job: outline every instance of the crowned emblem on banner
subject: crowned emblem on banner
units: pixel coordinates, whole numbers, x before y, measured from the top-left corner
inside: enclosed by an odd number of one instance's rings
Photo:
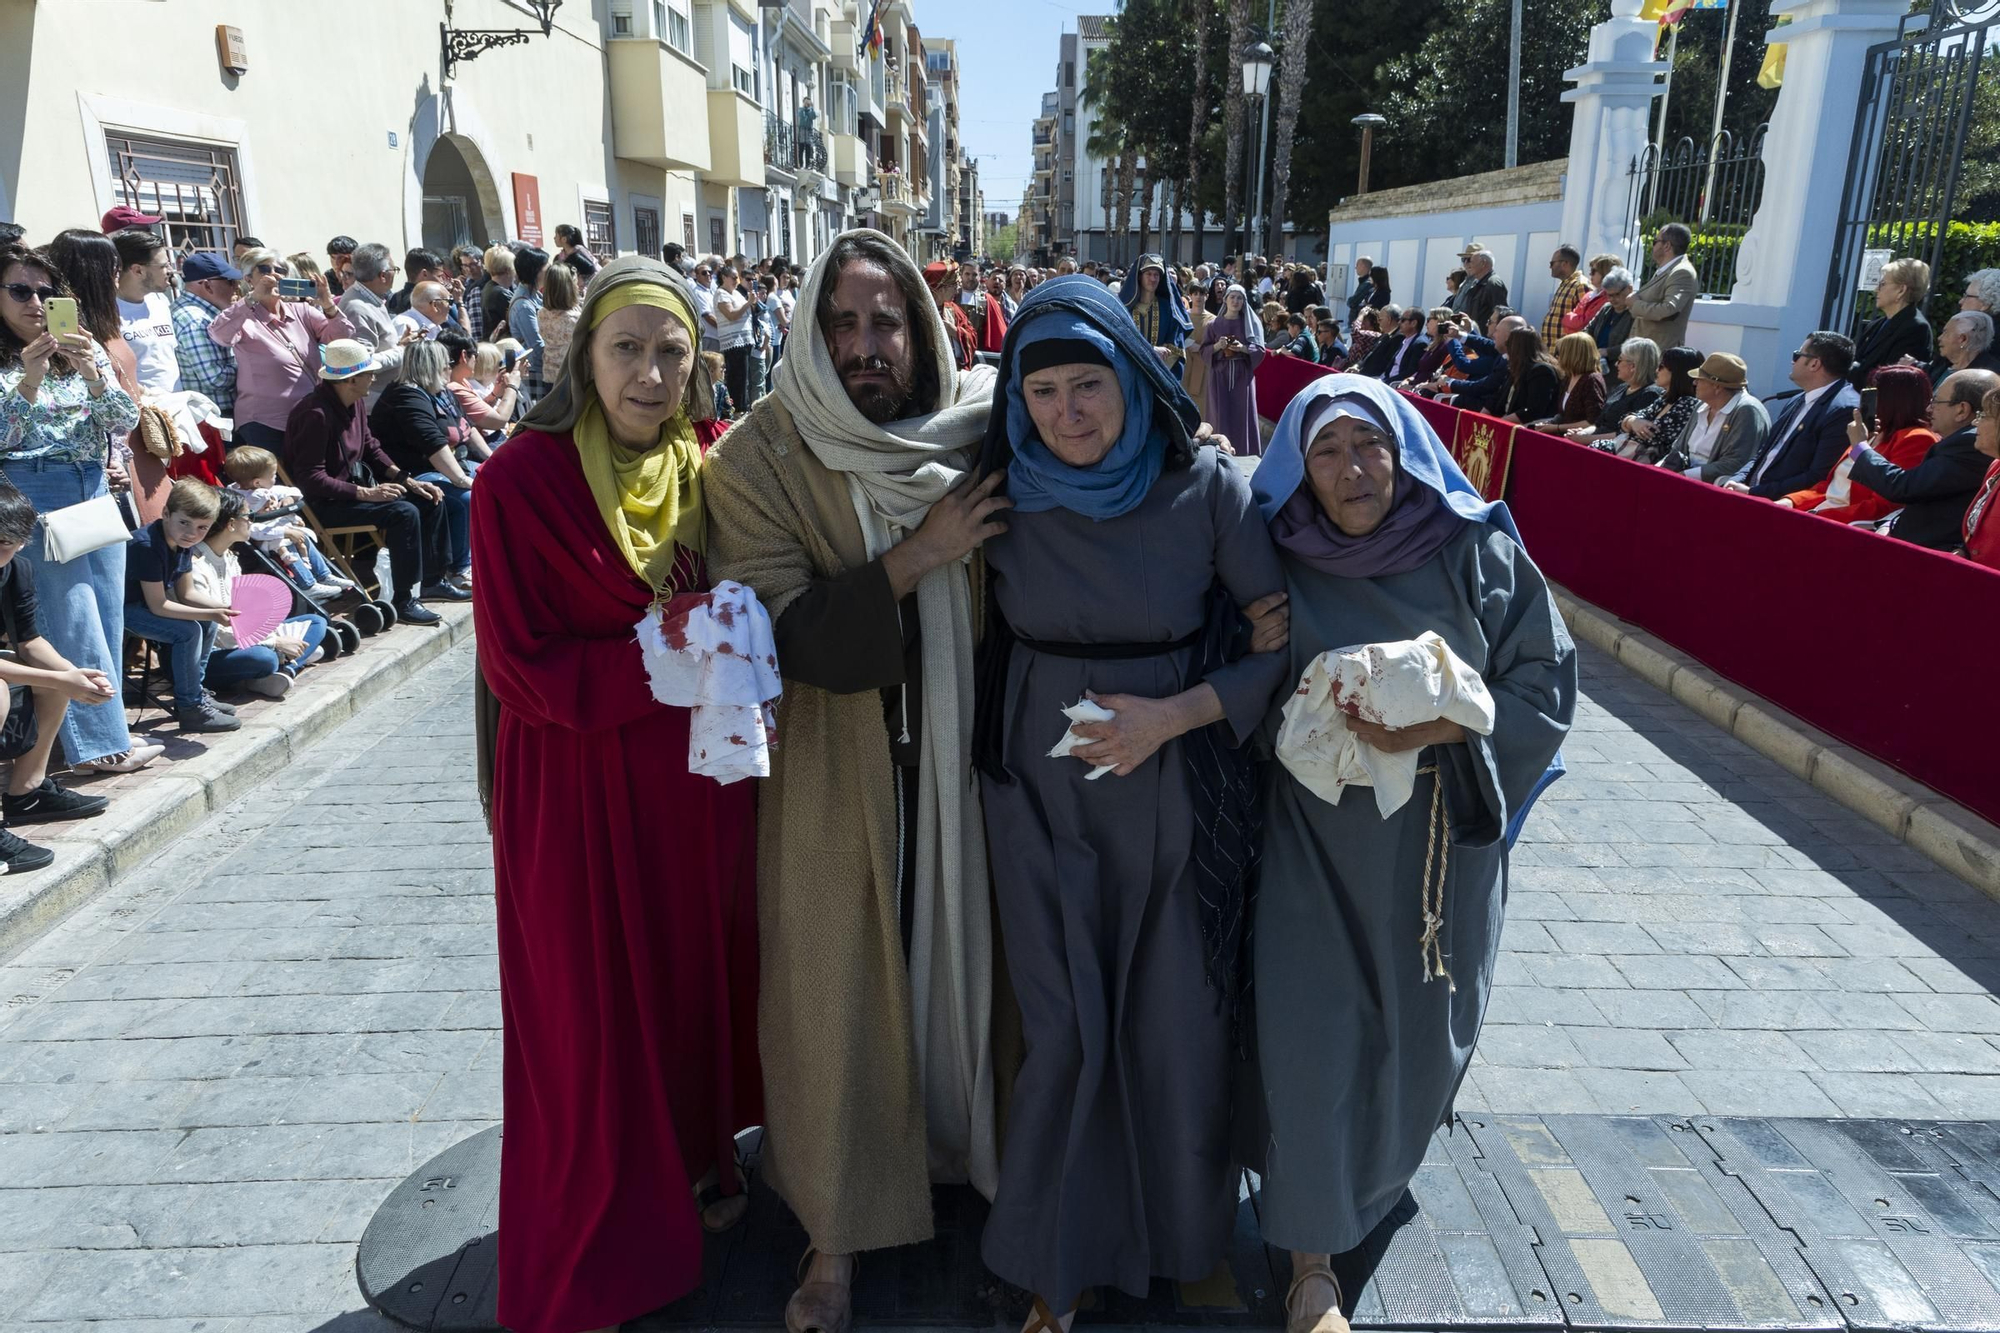
[[[1504,498],[1517,426],[1474,412],[1460,412],[1450,445],[1450,453],[1476,491],[1487,500],[1497,501]]]
[[[1496,443],[1495,432],[1491,423],[1483,420],[1475,420],[1466,442],[1460,464],[1467,478],[1482,496],[1486,495],[1492,471],[1492,457]]]

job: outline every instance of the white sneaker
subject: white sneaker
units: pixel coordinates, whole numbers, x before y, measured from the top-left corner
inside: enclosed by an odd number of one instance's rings
[[[337,575],[329,575],[323,582],[342,591],[354,590],[357,586],[353,581]]]
[[[242,683],[242,688],[249,693],[272,699],[279,699],[288,694],[293,684],[293,678],[286,673],[277,672]]]
[[[123,754],[105,757],[71,766],[78,771],[117,774],[137,772],[165,753],[165,746],[149,743],[139,743]]]
[[[346,590],[329,582],[315,583],[308,591],[309,596],[322,599],[326,599],[338,596]]]
[[[301,662],[301,668],[313,666],[323,660],[325,656],[324,646],[316,646],[306,658]]]

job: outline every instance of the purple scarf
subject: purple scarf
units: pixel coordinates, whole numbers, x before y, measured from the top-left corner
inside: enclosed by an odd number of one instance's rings
[[[1277,545],[1308,566],[1339,577],[1370,578],[1405,573],[1420,567],[1434,557],[1468,520],[1446,505],[1443,493],[1410,477],[1402,468],[1399,441],[1395,479],[1395,496],[1391,509],[1377,528],[1364,536],[1351,536],[1341,531],[1323,511],[1307,477],[1302,477],[1298,487],[1270,522],[1270,532]],[[1362,403],[1367,418],[1376,422],[1393,441],[1397,437],[1370,404]],[[1306,436],[1303,449],[1309,463],[1312,436]],[[1324,416],[1310,423],[1315,435]]]

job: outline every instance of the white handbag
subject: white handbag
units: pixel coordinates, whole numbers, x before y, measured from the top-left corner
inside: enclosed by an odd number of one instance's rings
[[[107,494],[43,514],[41,518],[48,559],[61,563],[127,541],[131,535],[116,500]]]

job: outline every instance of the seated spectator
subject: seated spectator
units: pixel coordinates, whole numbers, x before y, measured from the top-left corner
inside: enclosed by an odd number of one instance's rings
[[[1866,385],[1875,369],[1908,358],[1921,365],[1932,357],[1932,332],[1921,307],[1930,293],[1930,265],[1915,258],[1894,259],[1883,268],[1874,295],[1879,315],[1864,326],[1856,340],[1855,362],[1848,372],[1848,379],[1857,389]]]
[[[1960,310],[1965,311],[1983,312],[2000,321],[2000,269],[1988,268],[1976,271],[1968,277],[1965,290],[1960,302]]]
[[[1501,410],[1513,386],[1513,378],[1501,344],[1514,331],[1527,329],[1527,321],[1505,306],[1496,308],[1490,334],[1483,336],[1463,329],[1450,341],[1448,366],[1462,377],[1452,380],[1447,370],[1444,380],[1432,382],[1440,401],[1466,409],[1484,412]]]
[[[1264,327],[1265,340],[1267,348],[1274,348],[1288,339],[1288,315],[1281,303],[1274,300],[1266,300],[1261,304],[1260,313]]]
[[[1723,483],[1729,488],[1773,500],[1809,486],[1828,473],[1849,448],[1845,430],[1849,416],[1859,405],[1859,394],[1845,379],[1853,357],[1854,343],[1844,335],[1824,330],[1808,334],[1792,359],[1790,378],[1804,392],[1793,398],[1773,422],[1766,444],[1738,474]]]
[[[1915,468],[1938,441],[1938,435],[1928,427],[1933,395],[1927,377],[1916,367],[1892,365],[1876,370],[1873,385],[1877,392],[1876,425],[1871,435],[1858,410],[1847,426],[1850,444],[1866,443],[1897,468]],[[1897,506],[1870,488],[1852,481],[1853,458],[1850,452],[1819,484],[1778,499],[1776,503],[1844,523],[1873,522],[1887,517]]]
[[[445,330],[437,340],[452,358],[450,389],[466,419],[490,441],[502,434],[513,420],[518,399],[518,375],[503,369],[503,355],[492,343],[477,343],[453,330]]]
[[[2000,388],[1988,392],[1983,400],[1975,437],[1978,449],[1990,462],[1978,492],[1967,510],[1963,530],[1964,544],[1958,553],[1989,568],[2000,570],[2000,503],[1996,503],[2000,490]]]
[[[229,607],[198,603],[191,597],[192,548],[204,540],[219,511],[219,493],[201,481],[185,478],[173,483],[163,515],[133,536],[127,544],[125,625],[128,633],[167,649],[173,692],[173,716],[184,733],[233,732],[241,727],[232,707],[216,702],[204,686],[205,665],[218,627],[228,623],[235,614]]]
[[[1393,346],[1385,352],[1378,346],[1377,357],[1372,358],[1366,373],[1391,383],[1403,380],[1415,372],[1430,346],[1430,341],[1425,335],[1425,317],[1423,311],[1414,307],[1397,313],[1398,332]]]
[[[329,598],[356,587],[352,581],[338,575],[319,552],[314,534],[298,515],[297,508],[304,495],[296,488],[277,482],[277,456],[260,447],[245,445],[231,450],[223,463],[223,473],[229,479],[224,495],[239,495],[245,502],[251,525],[249,540],[279,563],[299,586],[315,597]]]
[[[419,601],[418,588],[434,586],[443,577],[444,494],[435,486],[417,479],[388,457],[371,431],[362,407],[381,365],[364,344],[339,339],[322,350],[318,387],[293,410],[286,430],[287,470],[322,524],[374,526],[383,533],[391,556],[393,588],[380,590],[384,600],[390,600],[400,623],[433,627],[443,619]]]
[[[1940,387],[1931,405],[1931,426],[1940,439],[1914,468],[1899,468],[1863,442],[1850,447],[1855,459],[1850,479],[1903,507],[1878,529],[1902,541],[1939,550],[1954,551],[1962,544],[1965,516],[1988,471],[1987,458],[1978,449],[1976,423],[1987,395],[2000,387],[2000,374],[1970,369],[1952,374]]]
[[[1676,346],[1661,356],[1655,383],[1663,392],[1658,399],[1622,419],[1618,435],[1592,446],[1640,462],[1655,463],[1665,458],[1700,406],[1692,373],[1703,364],[1702,353],[1690,348]]]
[[[447,283],[452,276],[445,256],[425,247],[416,247],[407,251],[404,265],[405,285],[385,298],[385,306],[392,316],[408,311],[417,285],[427,282]]]
[[[1350,358],[1348,369],[1352,373],[1378,378],[1399,350],[1402,342],[1401,308],[1390,302],[1373,310],[1373,324],[1378,336],[1365,358]],[[1370,313],[1364,310],[1364,320]]]
[[[1557,370],[1562,377],[1560,407],[1552,417],[1534,419],[1536,428],[1555,429],[1594,424],[1603,409],[1606,399],[1606,389],[1595,341],[1588,333],[1564,334],[1557,343],[1554,357]]]
[[[240,689],[266,698],[279,699],[288,693],[299,672],[320,658],[320,646],[329,628],[325,618],[314,613],[295,614],[259,643],[239,646],[232,624],[217,624],[205,668],[205,685],[211,690]],[[249,507],[242,494],[227,490],[218,496],[218,513],[205,539],[194,547],[188,601],[190,605],[222,608],[230,606],[234,580],[242,573],[232,547],[249,538],[252,526]]]
[[[1631,294],[1636,288],[1631,273],[1623,267],[1613,267],[1600,284],[1600,292],[1603,298],[1596,306],[1590,322],[1583,331],[1590,333],[1599,347],[1601,360],[1608,365],[1614,360],[1614,352],[1633,336],[1633,317],[1630,311],[1621,307],[1618,302]],[[1656,351],[1664,353],[1656,341]]]
[[[1412,390],[1431,382],[1442,373],[1443,366],[1447,365],[1451,339],[1457,334],[1456,315],[1448,306],[1433,307],[1424,318],[1424,331],[1428,345],[1420,355],[1413,370],[1409,371],[1403,379],[1393,382],[1398,389]]]
[[[11,762],[10,777],[0,803],[5,829],[0,831],[0,874],[22,873],[50,865],[54,853],[24,841],[11,830],[29,824],[86,818],[102,813],[109,805],[105,798],[67,791],[48,775],[53,750],[70,703],[103,704],[116,698],[117,688],[103,671],[76,668],[41,635],[31,562],[14,559],[33,536],[38,522],[35,506],[10,484],[0,480],[0,622],[11,650],[0,659],[0,758]]]
[[[552,384],[559,381],[580,313],[580,285],[576,269],[566,263],[552,263],[543,269],[541,277],[542,305],[536,316],[543,346],[543,377]]]
[[[1349,349],[1339,335],[1339,324],[1331,319],[1324,319],[1318,322],[1316,333],[1317,363],[1324,366],[1335,367],[1345,364]]]
[[[1501,403],[1502,419],[1518,424],[1543,419],[1555,413],[1562,390],[1562,377],[1553,358],[1544,349],[1539,336],[1532,328],[1523,327],[1511,330],[1505,342],[1508,385]]]
[[[1927,371],[1934,390],[1951,374],[1968,369],[1986,370],[2000,372],[2000,349],[1995,349],[1995,317],[1980,311],[1962,310],[1948,320],[1938,339],[1938,357],[1928,365]]]
[[[1338,368],[1345,370],[1357,366],[1366,360],[1381,337],[1377,324],[1378,312],[1375,307],[1364,307],[1351,324],[1348,339],[1348,357]]]
[[[1616,365],[1617,386],[1606,400],[1595,422],[1570,428],[1565,434],[1584,443],[1593,443],[1617,436],[1623,419],[1649,408],[1665,392],[1657,380],[1661,353],[1650,339],[1628,339],[1621,348]]]
[[[424,598],[470,600],[470,496],[478,463],[489,453],[485,442],[460,409],[450,389],[450,351],[441,344],[417,344],[407,349],[396,381],[383,391],[369,415],[368,427],[389,459],[404,473],[439,490],[443,495],[449,550],[444,576],[424,585]],[[569,271],[567,266],[552,265],[548,272]]]
[[[1289,314],[1286,321],[1286,338],[1273,349],[1318,364],[1319,351],[1313,336],[1307,331],[1305,317],[1300,314]]]
[[[1603,254],[1593,258],[1588,265],[1588,286],[1576,304],[1563,316],[1562,329],[1564,333],[1587,332],[1605,301],[1604,280],[1613,269],[1620,267],[1620,260],[1615,255]]]
[[[459,328],[451,319],[451,303],[449,290],[443,283],[432,281],[419,284],[413,290],[408,307],[394,317],[394,324],[400,335],[406,339],[412,334],[418,339],[433,339],[445,327]]]
[[[1762,447],[1770,427],[1766,407],[1747,391],[1747,366],[1740,358],[1724,353],[1710,354],[1692,374],[1698,407],[1664,457],[1662,465],[1711,484],[1736,474]]]

